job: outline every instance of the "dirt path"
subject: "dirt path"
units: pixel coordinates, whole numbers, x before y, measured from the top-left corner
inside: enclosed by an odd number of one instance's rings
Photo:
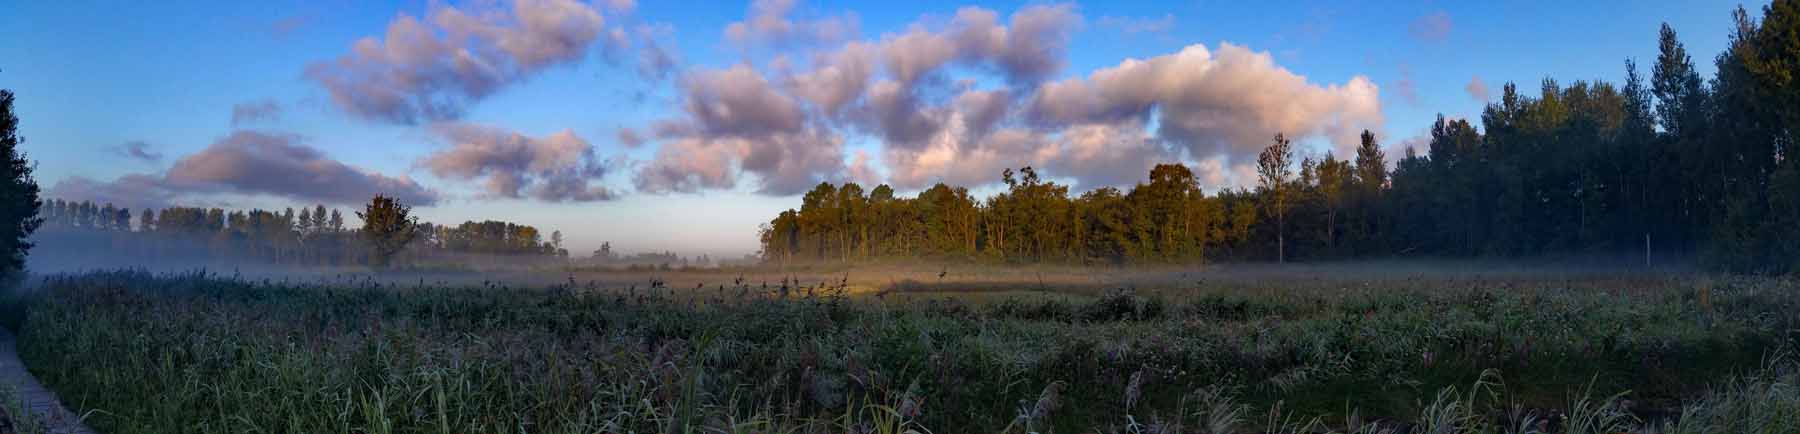
[[[0,380],[13,387],[23,401],[26,408],[49,427],[49,432],[53,434],[92,434],[96,432],[87,427],[72,413],[63,406],[55,394],[41,385],[26,369],[17,354],[15,337],[7,330],[0,328]]]

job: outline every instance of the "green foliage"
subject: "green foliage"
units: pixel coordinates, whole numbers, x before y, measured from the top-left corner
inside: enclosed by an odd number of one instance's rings
[[[21,276],[25,265],[25,257],[32,247],[31,236],[42,223],[38,213],[42,203],[39,197],[39,188],[32,175],[34,166],[18,148],[25,141],[18,133],[19,120],[15,113],[15,96],[11,91],[0,89],[0,279],[8,286]]]

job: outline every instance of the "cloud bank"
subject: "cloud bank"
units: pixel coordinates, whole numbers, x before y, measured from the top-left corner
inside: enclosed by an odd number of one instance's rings
[[[78,176],[64,179],[47,190],[47,196],[70,200],[88,200],[131,207],[167,207],[172,200],[199,195],[223,193],[272,196],[301,201],[348,205],[363,203],[378,193],[396,197],[409,204],[427,206],[437,203],[439,194],[405,177],[392,177],[344,164],[303,143],[298,136],[252,131],[238,131],[213,143],[199,152],[182,158],[162,173],[127,174],[108,182]]]
[[[1383,124],[1379,86],[1359,75],[1341,83],[1317,83],[1277,65],[1271,55],[1227,42],[1188,46],[1174,53],[1126,61],[1073,78],[1051,80],[1064,74],[1068,41],[1085,22],[1073,5],[1027,6],[1007,16],[979,7],[963,7],[946,21],[923,18],[902,30],[873,39],[849,40],[757,65],[749,60],[730,66],[684,70],[677,84],[679,112],[671,117],[622,130],[622,141],[657,146],[653,158],[634,167],[635,188],[648,194],[748,188],[767,195],[793,195],[824,181],[888,182],[901,189],[920,189],[938,181],[976,186],[995,183],[1002,168],[1030,165],[1083,186],[1124,185],[1139,181],[1157,163],[1212,161],[1216,179],[1232,179],[1277,132],[1298,138],[1318,138],[1347,152],[1363,129],[1380,130]],[[749,17],[728,27],[727,38],[764,41],[798,37],[805,26],[788,18],[792,2],[764,1],[753,6]],[[848,142],[872,142],[878,159],[859,149],[849,162]],[[1107,27],[1154,23],[1130,23],[1115,19],[1101,21]]]

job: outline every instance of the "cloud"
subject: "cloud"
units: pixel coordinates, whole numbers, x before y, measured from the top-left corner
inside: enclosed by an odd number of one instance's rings
[[[750,7],[749,13],[745,20],[732,22],[723,30],[726,40],[736,46],[746,49],[757,46],[777,48],[793,45],[823,44],[848,39],[858,32],[859,22],[855,14],[839,17],[829,17],[816,20],[795,22],[788,17],[796,5],[796,0],[755,0]]]
[[[860,150],[855,153],[854,158],[848,168],[847,180],[867,186],[872,186],[878,184],[881,178],[871,163],[869,153]]]
[[[1051,81],[1065,69],[1067,41],[1084,21],[1072,5],[1027,6],[1007,16],[979,7],[963,7],[947,20],[923,19],[878,39],[845,41],[833,48],[810,51],[802,58],[778,56],[762,69],[747,61],[725,67],[684,71],[677,85],[680,112],[629,130],[657,148],[652,158],[634,166],[633,185],[641,192],[657,194],[738,188],[748,178],[754,191],[774,195],[798,194],[822,181],[888,182],[900,189],[922,188],[938,181],[964,185],[992,185],[1002,169],[1031,165],[1053,178],[1088,187],[1134,184],[1158,163],[1217,160],[1217,179],[1230,180],[1279,131],[1297,139],[1319,138],[1349,150],[1363,129],[1379,131],[1383,124],[1379,87],[1360,75],[1341,83],[1315,83],[1276,64],[1270,54],[1223,42],[1215,50],[1201,44],[1149,59],[1130,59],[1079,78]],[[764,3],[759,8],[773,7],[784,18],[792,3]],[[845,143],[872,142],[868,150],[846,151]],[[1103,20],[1102,25],[1120,26],[1120,20]]]
[[[1143,180],[1156,164],[1178,161],[1178,154],[1141,126],[1133,123],[1120,125],[1089,124],[1072,127],[1060,134],[1054,150],[1042,164],[1054,173],[1082,174],[1078,182],[1084,186],[1108,186],[1127,185]]]
[[[800,74],[790,74],[786,81],[787,87],[794,93],[808,101],[826,116],[837,116],[850,104],[858,99],[866,88],[877,67],[877,47],[863,42],[851,42],[835,53],[826,56],[810,71]]]
[[[346,165],[327,156],[317,149],[302,144],[297,136],[246,131],[238,131],[214,143],[200,152],[178,160],[165,174],[164,184],[175,191],[214,192],[275,195],[303,200],[343,204],[360,204],[377,194],[384,194],[414,205],[428,206],[437,203],[438,194],[409,179],[392,177]]]
[[[384,38],[366,37],[353,44],[351,52],[331,61],[313,63],[307,67],[304,76],[326,88],[335,104],[349,114],[368,120],[405,124],[456,119],[462,115],[465,105],[488,97],[505,86],[520,82],[551,66],[579,63],[602,31],[603,17],[588,5],[572,0],[515,0],[509,10],[466,10],[444,5],[434,5],[425,21],[403,13],[390,22]]]
[[[845,171],[842,136],[823,126],[810,121],[800,98],[782,90],[747,65],[737,65],[726,69],[695,71],[682,80],[683,118],[659,122],[651,128],[662,144],[651,161],[639,168],[633,182],[639,190],[653,193],[694,192],[704,189],[733,188],[739,173],[755,174],[759,181],[758,192],[774,195],[786,195],[801,192],[824,180],[837,180]]]
[[[636,69],[640,77],[657,81],[668,78],[675,72],[680,62],[652,38],[645,38],[640,44]]]
[[[597,158],[593,146],[570,130],[565,130],[543,137],[532,137],[496,128],[463,123],[447,123],[433,126],[434,132],[451,143],[450,147],[423,158],[418,162],[437,177],[460,180],[483,179],[486,192],[490,197],[513,198],[529,198],[549,202],[582,202],[612,200],[616,195],[605,187],[592,183],[606,175],[615,163]]]
[[[996,46],[993,41],[986,44],[991,51],[986,55],[998,58],[999,67],[1005,75],[1016,83],[1034,83],[1059,72],[1066,62],[1063,57],[1069,36],[1081,22],[1081,17],[1074,12],[1074,5],[1065,3],[1051,6],[1029,6],[1013,14],[1008,29],[988,29],[987,35],[1004,34],[1004,43]]]
[[[282,113],[282,107],[272,99],[264,99],[255,101],[234,104],[232,108],[231,125],[235,127],[246,124],[268,121],[275,121],[279,119]]]
[[[808,127],[795,131],[748,136],[726,135],[688,135],[668,141],[661,146],[651,161],[641,167],[633,181],[640,191],[652,193],[695,192],[705,189],[728,189],[735,187],[739,173],[756,174],[759,183],[755,192],[771,195],[788,195],[800,193],[823,181],[841,179],[845,171],[842,137],[821,129]]]
[[[1490,90],[1478,75],[1471,78],[1470,82],[1466,84],[1464,89],[1473,100],[1485,103],[1490,100]]]
[[[1425,42],[1443,42],[1447,40],[1453,26],[1449,14],[1443,11],[1439,11],[1434,13],[1422,16],[1412,22],[1409,26],[1410,33],[1416,38]]]
[[[604,4],[608,10],[623,14],[628,14],[633,12],[636,7],[636,0],[606,0]]]
[[[1427,155],[1430,150],[1431,135],[1429,130],[1421,130],[1414,134],[1401,140],[1389,143],[1383,147],[1390,166],[1395,164],[1410,150],[1421,155]]]
[[[1202,45],[1192,45],[1179,52],[1143,60],[1129,59],[1116,66],[1095,71],[1087,79],[1071,79],[1048,84],[1031,100],[1030,117],[1041,126],[1096,123],[1143,122],[1154,116],[1160,138],[1185,147],[1189,158],[1199,160],[1222,154],[1236,162],[1249,158],[1262,149],[1276,132],[1295,138],[1323,136],[1345,151],[1356,143],[1358,133],[1364,129],[1378,130],[1383,123],[1377,85],[1360,75],[1342,84],[1318,85],[1275,64],[1269,54],[1222,42],[1216,53]]]
[[[657,193],[733,188],[740,173],[754,175],[759,183],[755,191],[776,195],[797,194],[819,182],[872,174],[868,169],[853,175],[844,160],[845,130],[868,131],[882,138],[887,147],[921,148],[943,131],[946,120],[958,109],[935,105],[920,89],[938,82],[925,79],[952,62],[996,73],[1014,85],[1033,86],[1061,69],[1068,34],[1081,22],[1072,5],[1030,6],[1011,14],[1009,25],[1001,26],[998,13],[975,7],[962,8],[946,26],[935,30],[916,23],[906,33],[885,37],[879,42],[847,42],[837,50],[816,57],[812,69],[796,73],[779,66],[774,79],[747,64],[687,73],[681,82],[683,117],[661,122],[652,127],[662,144],[653,160],[639,167],[635,183],[640,190]],[[780,34],[795,25],[782,19],[793,4],[786,2],[763,2],[753,7],[754,19],[728,27],[727,35]],[[1005,114],[1007,92],[1000,97],[969,96],[965,104],[980,106],[969,116],[977,125],[976,132],[985,132]]]
[[[1254,162],[1241,162],[1233,164],[1228,162],[1222,157],[1215,157],[1202,160],[1190,167],[1196,175],[1201,185],[1215,188],[1214,192],[1230,189],[1247,189],[1255,187],[1260,181],[1260,176],[1256,171]]]
[[[389,195],[412,205],[429,206],[437,202],[438,194],[404,177],[391,177],[341,163],[302,143],[297,136],[249,131],[238,131],[215,142],[200,152],[184,157],[163,173],[128,174],[107,182],[81,177],[66,178],[50,188],[48,195],[69,200],[90,200],[137,207],[166,206],[174,199],[198,195],[222,193],[275,196],[302,201],[352,205],[364,202],[376,194]]]
[[[309,15],[296,15],[279,19],[270,24],[268,30],[270,35],[278,39],[282,39],[290,36],[311,23],[313,21],[313,17]]]
[[[617,130],[616,135],[616,140],[622,145],[629,148],[635,148],[641,146],[647,139],[642,136],[634,129],[627,127],[622,127]]]
[[[735,149],[715,149],[712,143],[700,139],[685,138],[666,143],[659,147],[654,158],[635,173],[634,183],[637,190],[650,193],[693,192],[710,189],[728,189],[736,186],[737,172],[733,165]]]
[[[141,140],[133,140],[109,148],[110,151],[119,155],[129,158],[151,163],[157,163],[161,161],[163,155],[150,149],[151,145]]]
[[[1416,106],[1420,104],[1420,98],[1418,93],[1416,84],[1413,78],[1410,67],[1403,65],[1400,69],[1399,78],[1393,82],[1392,86],[1395,95],[1408,104]]]
[[[1100,27],[1113,29],[1127,35],[1133,35],[1143,33],[1165,33],[1172,29],[1176,18],[1171,14],[1166,14],[1159,18],[1106,16],[1101,18],[1098,23]]]
[[[802,128],[806,118],[798,102],[774,88],[763,76],[748,66],[740,64],[723,70],[700,71],[687,78],[683,85],[686,97],[682,108],[703,134],[723,136],[751,136],[772,133],[794,132]]]
[[[960,8],[947,27],[940,30],[929,29],[920,24],[914,24],[909,32],[882,40],[882,53],[887,71],[898,81],[909,88],[929,73],[953,61],[959,61],[965,65],[995,70],[1014,84],[1033,84],[1059,71],[1066,62],[1063,58],[1068,37],[1082,21],[1071,4],[1029,6],[1011,15],[1009,25],[1003,27],[994,11],[977,7]]]
[[[59,181],[44,192],[44,197],[73,201],[90,201],[97,204],[113,204],[120,207],[135,209],[153,209],[170,207],[176,196],[175,192],[165,187],[161,177],[147,174],[128,174],[111,181],[100,181],[81,176],[72,176]]]
[[[962,113],[957,113],[948,127],[921,149],[887,148],[885,158],[891,173],[890,182],[901,188],[918,189],[940,181],[962,185],[983,185],[999,182],[1002,169],[1026,166],[1038,167],[1046,175],[1071,178],[1082,187],[1128,185],[1141,179],[1157,163],[1175,161],[1178,156],[1138,125],[1081,125],[1054,133],[1045,133],[1025,128],[1005,128],[983,135],[968,135]]]
[[[625,64],[628,60],[632,62],[629,66],[642,78],[653,84],[671,77],[679,67],[680,62],[673,53],[664,48],[663,41],[674,34],[674,27],[666,23],[642,23],[628,28],[616,26],[604,33],[601,52],[607,63],[617,66]]]

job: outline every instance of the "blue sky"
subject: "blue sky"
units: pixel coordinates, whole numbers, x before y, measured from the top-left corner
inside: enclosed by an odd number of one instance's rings
[[[1725,41],[1733,2],[1235,2],[901,2],[764,4],[785,34],[760,32],[752,25],[760,10],[747,3],[644,2],[637,4],[541,2],[558,5],[558,27],[530,29],[513,3],[350,2],[7,2],[0,7],[0,87],[15,90],[28,154],[38,162],[38,181],[54,192],[154,205],[174,202],[265,208],[348,200],[372,184],[409,191],[430,203],[418,212],[436,223],[494,217],[563,231],[572,252],[589,252],[605,240],[624,251],[665,250],[733,256],[753,252],[757,225],[799,201],[793,187],[823,181],[893,182],[904,191],[935,180],[993,182],[995,165],[1038,164],[1059,180],[1083,187],[1118,184],[1147,160],[1175,160],[1216,172],[1209,190],[1244,181],[1231,173],[1246,138],[1291,125],[1316,152],[1332,147],[1337,129],[1374,128],[1390,146],[1421,135],[1434,116],[1477,117],[1482,105],[1467,89],[1477,76],[1495,95],[1508,80],[1533,90],[1543,77],[1619,81],[1626,57],[1652,63],[1658,24],[1673,25],[1704,74]],[[334,88],[306,71],[353,54],[358,39],[382,43],[400,15],[429,19],[448,10],[474,17],[495,33],[533,36],[534,49],[564,39],[545,57],[451,36],[453,28],[427,25],[430,34],[483,49],[514,71],[476,97],[443,88],[416,92],[458,98],[459,113],[404,122],[367,115],[333,96],[369,94],[400,81],[365,80]],[[885,53],[873,55],[876,70],[844,112],[832,115],[789,79],[817,70],[852,43],[898,53],[890,42],[909,33],[951,37],[970,10],[991,12],[996,30],[1023,36],[1020,16],[1044,17],[1055,30],[993,43],[991,50],[963,48],[916,83],[897,83],[930,128],[907,130],[879,123],[876,82],[899,81]],[[1160,92],[1195,90],[1188,97],[1132,96],[1095,81],[1082,100],[1104,108],[1152,107],[1117,117],[1056,105],[1047,90],[1060,82],[1076,90],[1097,70],[1178,53],[1195,44],[1205,48],[1207,61],[1250,81],[1199,78],[1181,62]],[[1005,94],[1001,119],[983,133],[949,129],[974,117],[953,102],[983,90]],[[292,188],[243,178],[281,170],[327,179]],[[639,71],[651,49],[668,53],[672,62],[660,78]],[[277,114],[233,122],[234,106],[273,105]],[[1009,63],[1027,54],[1052,66],[1047,71]],[[122,146],[132,141],[160,159],[129,157]],[[1341,124],[1283,118],[1293,113],[1344,119]],[[1269,94],[1298,95],[1290,102],[1242,103]],[[1348,90],[1359,79],[1379,89],[1366,98]],[[798,125],[780,117],[783,102],[798,106]],[[655,134],[658,123],[690,126],[686,133]],[[764,120],[789,132],[740,131]],[[622,127],[646,139],[636,146],[621,142]],[[299,192],[301,187],[342,189],[341,195]],[[1259,113],[1203,115],[1196,107]],[[729,90],[769,89],[733,100]],[[745,21],[748,32],[734,37],[727,27]],[[699,115],[690,100],[722,110]],[[511,176],[523,182],[509,187],[493,180]],[[1257,54],[1267,54],[1270,67],[1256,66]],[[569,20],[568,10],[597,21]],[[579,187],[552,191],[557,180]],[[627,43],[609,45],[616,29]],[[893,138],[915,131],[917,142]],[[1250,53],[1235,57],[1225,43]]]

